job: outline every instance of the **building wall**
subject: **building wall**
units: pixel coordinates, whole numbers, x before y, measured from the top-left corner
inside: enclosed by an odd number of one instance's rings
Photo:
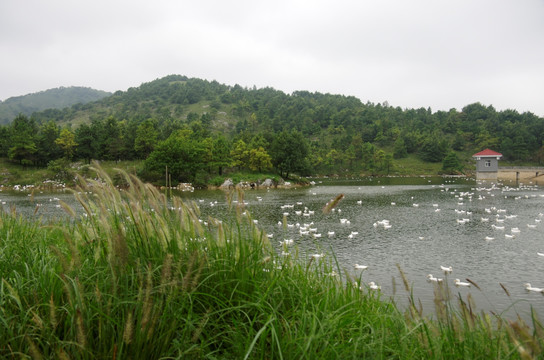
[[[486,172],[478,171],[476,173],[476,180],[489,180],[494,181],[498,180],[498,172],[492,172],[484,171]]]
[[[476,171],[479,172],[497,172],[498,170],[498,160],[495,158],[487,158],[483,157],[478,160],[476,160]],[[485,166],[487,162],[489,162],[489,166]]]

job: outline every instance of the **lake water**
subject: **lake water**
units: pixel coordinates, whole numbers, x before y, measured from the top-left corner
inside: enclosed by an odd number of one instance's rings
[[[544,251],[544,197],[544,188],[533,184],[503,183],[478,183],[471,178],[396,178],[337,180],[317,180],[315,186],[286,189],[270,189],[248,190],[243,194],[247,209],[258,223],[271,236],[271,241],[280,253],[285,250],[280,241],[291,240],[303,256],[309,259],[312,253],[326,253],[330,260],[333,251],[341,267],[366,283],[373,281],[380,285],[384,297],[394,296],[398,304],[405,304],[407,296],[396,264],[400,265],[413,288],[414,298],[421,300],[425,313],[434,313],[433,290],[435,284],[427,281],[428,273],[445,280],[455,296],[458,292],[465,298],[469,292],[474,297],[478,310],[493,311],[514,319],[517,313],[527,318],[532,305],[542,320],[544,316],[544,296],[539,293],[527,292],[522,284],[528,282],[537,287],[544,287],[544,257],[537,254]],[[25,194],[4,191],[0,193],[0,199],[5,209],[15,206],[17,211],[28,216],[42,216],[46,219],[66,215],[58,206],[58,199],[74,204],[72,195],[68,192],[34,194],[33,198]],[[197,191],[190,193],[179,193],[180,197],[198,202],[204,221],[208,215],[221,219],[225,217],[228,207],[225,191]],[[339,194],[345,195],[333,212],[326,214],[321,211],[324,205]],[[454,278],[473,280],[482,291],[475,288],[454,287]],[[453,267],[453,273],[445,275],[439,266]],[[355,263],[369,266],[364,272],[354,269]],[[310,232],[306,235],[299,234],[306,223]],[[286,216],[288,227],[278,225]],[[507,296],[500,284],[504,285],[511,295]],[[383,220],[388,220],[389,226],[383,226]]]

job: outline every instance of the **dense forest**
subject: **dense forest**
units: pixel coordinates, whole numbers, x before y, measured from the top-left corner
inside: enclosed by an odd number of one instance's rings
[[[0,101],[0,124],[7,124],[13,120],[19,114],[30,116],[32,113],[49,109],[60,109],[74,105],[79,103],[83,104],[98,100],[111,95],[110,93],[85,87],[60,87],[22,96],[10,97],[4,101]]]
[[[28,116],[20,114],[8,125],[0,127],[0,155],[25,166],[58,166],[64,162],[79,160],[144,160],[140,176],[152,181],[163,178],[166,165],[174,181],[204,183],[227,170],[275,171],[285,177],[295,173],[300,175],[323,174],[395,174],[395,161],[410,156],[429,162],[442,162],[444,173],[460,173],[472,154],[486,148],[501,152],[509,162],[540,164],[544,159],[544,119],[528,112],[520,113],[514,110],[497,111],[491,106],[474,103],[457,110],[431,112],[431,108],[403,109],[386,104],[363,103],[355,97],[299,91],[289,94],[270,88],[247,88],[176,75],[171,75],[86,104],[79,104],[63,109],[48,109]]]

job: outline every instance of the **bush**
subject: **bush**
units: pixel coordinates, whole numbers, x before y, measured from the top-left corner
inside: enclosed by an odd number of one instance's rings
[[[53,179],[60,182],[73,182],[75,175],[75,171],[71,167],[71,162],[64,158],[60,158],[62,159],[53,160],[48,163],[47,170],[51,177]]]

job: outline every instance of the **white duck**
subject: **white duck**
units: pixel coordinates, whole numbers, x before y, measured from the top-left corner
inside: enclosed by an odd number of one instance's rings
[[[430,282],[442,282],[443,280],[444,279],[434,277],[432,274],[428,274],[427,276],[427,280]]]
[[[527,291],[532,292],[537,292],[544,293],[544,289],[542,288],[532,287],[530,283],[525,283],[524,285]]]
[[[458,286],[470,287],[471,285],[470,283],[466,282],[461,282],[460,279],[455,279],[454,282],[455,286],[460,287]]]
[[[284,239],[283,241],[279,241],[279,244],[282,245],[289,246],[287,245],[292,245],[294,242],[294,240],[292,239]]]
[[[447,267],[444,266],[440,266],[441,269],[445,274],[450,273],[453,271],[453,270],[451,266]]]
[[[378,286],[375,282],[371,281],[368,285],[371,290],[380,290],[381,288],[381,286]]]
[[[356,269],[360,270],[364,270],[368,268],[368,266],[366,265],[355,264],[354,267]]]

